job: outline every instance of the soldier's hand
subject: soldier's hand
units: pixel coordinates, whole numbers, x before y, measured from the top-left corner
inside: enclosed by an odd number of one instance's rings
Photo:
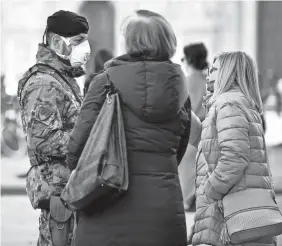
[[[42,199],[44,200],[40,200],[38,204],[38,206],[40,209],[49,210],[50,210],[50,199]]]

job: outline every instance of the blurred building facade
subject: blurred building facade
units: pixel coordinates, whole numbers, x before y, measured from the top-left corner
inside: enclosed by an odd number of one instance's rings
[[[38,1],[33,0],[23,1],[10,0],[12,1],[2,1],[2,18],[1,22],[2,32],[2,39],[1,46],[2,50],[1,59],[2,64],[0,73],[5,74],[8,94],[15,94],[17,82],[23,72],[35,62],[35,56],[38,43],[42,42],[42,37],[45,27],[47,17],[59,9],[64,9],[72,11],[76,11],[87,17],[90,23],[90,33],[89,37],[93,54],[92,58],[87,65],[87,71],[92,72],[94,65],[94,61],[93,57],[98,49],[105,48],[112,50],[116,55],[120,54],[124,51],[121,40],[120,29],[123,20],[136,9],[148,9],[158,12],[166,17],[172,25],[177,35],[178,41],[178,49],[173,61],[180,63],[182,55],[182,50],[184,45],[197,41],[203,41],[209,49],[209,59],[211,60],[214,55],[222,51],[243,49],[256,58],[256,35],[257,3],[252,1],[176,1],[169,0],[161,1],[139,1],[135,0],[127,1],[93,1],[89,2],[83,1]]]
[[[180,60],[183,56],[183,47],[189,43],[198,42],[204,42],[209,51],[209,62],[219,52],[235,50],[243,50],[252,56],[258,64],[265,99],[271,98],[271,103],[280,111],[282,111],[282,80],[278,80],[282,77],[282,50],[279,46],[282,42],[282,27],[281,23],[282,13],[282,2],[264,1],[189,1],[159,0],[149,1],[145,0],[109,1],[80,1],[62,0],[58,1],[34,0],[21,1],[13,0],[3,0],[1,4],[1,76],[3,75],[2,95],[16,95],[18,81],[24,72],[35,63],[35,56],[37,51],[38,43],[41,43],[46,24],[47,17],[56,11],[63,9],[77,12],[86,17],[90,24],[89,39],[92,51],[90,60],[86,66],[87,73],[92,73],[94,69],[94,56],[99,49],[107,49],[120,56],[124,51],[124,43],[121,34],[121,26],[125,18],[138,9],[148,9],[159,13],[165,16],[171,24],[176,33],[178,42],[178,49],[172,61],[181,64]],[[2,122],[1,126],[2,134],[2,145],[6,146],[3,142],[3,131],[13,123],[18,130],[18,138],[23,138],[20,128],[20,118],[4,120],[12,114],[2,109]],[[82,90],[85,76],[78,79]],[[9,121],[9,126],[4,124]],[[280,102],[280,107],[276,106]],[[16,113],[19,110],[15,108]],[[12,137],[16,139],[17,135]]]

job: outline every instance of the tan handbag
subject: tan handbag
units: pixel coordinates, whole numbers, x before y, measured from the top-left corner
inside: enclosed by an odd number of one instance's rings
[[[282,234],[282,216],[277,204],[272,193],[265,189],[248,189],[242,191],[236,192],[225,196],[222,201],[219,201],[219,207],[222,211],[224,215],[224,226],[221,233],[221,241],[225,244],[231,243],[236,244],[254,241],[257,239],[267,236],[274,236]]]
[[[108,91],[106,99],[94,124],[82,153],[78,162],[76,169],[72,171],[68,182],[61,194],[61,198],[69,209],[74,211],[84,209],[91,203],[106,195],[118,197],[118,195],[127,190],[129,181],[128,178],[128,169],[126,143],[125,136],[123,118],[119,96],[112,84],[107,76],[108,81],[107,86]]]
[[[255,240],[266,236],[270,237],[282,234],[282,215],[275,199],[274,186],[271,182],[272,189],[270,190],[253,188],[225,195],[223,199],[218,201],[219,208],[224,213],[224,226],[221,233],[221,241],[225,244],[231,243],[236,244],[255,241]],[[253,118],[250,112],[247,112],[244,108],[239,105],[236,105],[244,112],[248,119]],[[268,162],[267,153],[266,153],[268,173],[271,178],[272,176]],[[262,131],[264,146],[266,146],[265,141],[264,134]]]

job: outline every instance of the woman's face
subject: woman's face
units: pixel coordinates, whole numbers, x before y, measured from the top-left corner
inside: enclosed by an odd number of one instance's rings
[[[210,67],[208,72],[208,76],[206,77],[207,83],[206,88],[207,86],[207,91],[210,91],[208,92],[213,93],[214,91],[215,83],[217,82],[218,76],[219,67],[220,67],[219,59],[216,59],[213,63],[211,67]]]

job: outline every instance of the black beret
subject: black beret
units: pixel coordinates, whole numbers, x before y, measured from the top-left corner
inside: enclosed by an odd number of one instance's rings
[[[81,33],[83,33],[87,34],[89,29],[89,26],[87,21],[84,17],[72,12],[68,11],[61,10],[57,12],[56,12],[51,16],[48,17],[47,22],[47,31],[50,31],[64,37],[70,37],[75,36]]]

